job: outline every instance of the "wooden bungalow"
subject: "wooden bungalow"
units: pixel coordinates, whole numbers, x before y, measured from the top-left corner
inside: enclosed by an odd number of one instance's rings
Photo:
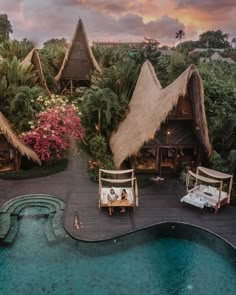
[[[67,93],[72,94],[77,91],[78,87],[83,86],[89,85],[89,77],[91,70],[95,70],[100,71],[100,68],[96,60],[90,47],[84,26],[81,19],[79,19],[76,28],[74,35],[65,55],[63,63],[55,79],[58,85],[59,90],[62,94]]]
[[[196,67],[192,65],[185,70],[173,83],[163,89],[150,62],[146,61],[142,67],[133,95],[129,105],[129,112],[126,117],[120,124],[117,131],[111,135],[110,145],[114,155],[114,159],[116,167],[120,167],[123,161],[128,158],[131,159],[132,164],[136,171],[151,172],[157,172],[162,173],[163,169],[171,171],[175,171],[179,166],[187,166],[191,167],[199,164],[203,158],[208,156],[212,153],[212,148],[210,143],[204,105],[204,95],[202,79]]]
[[[0,111],[0,171],[14,170],[18,171],[20,169],[21,161],[21,156],[25,156],[29,159],[30,159],[39,164],[41,164],[41,162],[39,158],[35,152],[21,141],[12,129],[9,123],[2,113]]]
[[[49,96],[51,96],[51,94],[48,88],[43,72],[39,54],[36,48],[33,48],[28,54],[25,58],[21,63],[22,66],[24,67],[28,67],[32,65],[33,65],[37,73],[36,78],[37,82],[46,90]]]

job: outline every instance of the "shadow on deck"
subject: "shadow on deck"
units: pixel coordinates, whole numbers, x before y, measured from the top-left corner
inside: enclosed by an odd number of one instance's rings
[[[78,239],[86,241],[97,241],[114,238],[128,233],[157,223],[168,222],[184,222],[199,226],[218,234],[231,243],[236,247],[236,208],[229,206],[220,209],[217,215],[206,208],[201,215],[199,208],[188,206],[184,206],[180,203],[180,199],[184,194],[184,189],[176,178],[171,178],[167,179],[162,182],[153,182],[147,187],[139,189],[139,207],[132,209],[127,209],[124,214],[120,213],[118,207],[113,216],[109,216],[107,208],[98,209],[98,185],[91,182],[88,177],[87,172],[87,165],[85,157],[75,158],[72,164],[72,175],[70,191],[66,200],[66,207],[64,215],[64,225],[69,234]],[[78,210],[79,217],[84,227],[77,230],[74,226],[75,210]]]

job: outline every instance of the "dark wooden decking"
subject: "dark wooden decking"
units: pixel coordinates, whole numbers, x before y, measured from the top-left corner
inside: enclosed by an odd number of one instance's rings
[[[113,238],[127,233],[156,223],[165,222],[172,222],[176,221],[190,223],[202,227],[215,233],[221,236],[236,246],[236,208],[229,206],[220,209],[218,214],[216,215],[207,209],[201,214],[199,208],[188,206],[182,206],[179,200],[184,193],[183,188],[176,179],[171,178],[159,183],[154,183],[147,187],[139,190],[139,207],[134,210],[130,209],[124,214],[120,213],[118,208],[113,217],[109,217],[107,208],[98,209],[98,186],[90,181],[87,174],[87,170],[86,159],[82,157],[74,157],[67,170],[63,172],[51,176],[35,179],[16,181],[10,181],[0,180],[0,206],[10,199],[21,195],[42,193],[55,195],[66,201],[66,208],[64,214],[64,225],[66,230],[73,236],[79,239],[89,241],[95,241]],[[74,218],[75,210],[78,210],[80,219],[84,227],[78,230],[74,228]]]
[[[86,160],[82,158],[76,158],[73,163],[73,177],[71,185],[71,191],[67,200],[66,210],[64,216],[64,225],[67,231],[76,238],[88,241],[95,241],[112,238],[157,223],[166,222],[185,222],[199,226],[211,231],[223,237],[236,246],[236,208],[228,206],[220,209],[217,215],[206,208],[201,215],[199,208],[188,206],[182,206],[180,199],[184,194],[184,190],[176,178],[167,179],[162,182],[154,183],[145,188],[139,190],[139,207],[134,210],[130,209],[125,214],[119,213],[119,207],[113,216],[108,216],[108,208],[98,209],[98,186],[90,181],[87,175],[87,169]],[[84,227],[78,230],[74,228],[74,216],[76,208],[78,210],[80,219]]]

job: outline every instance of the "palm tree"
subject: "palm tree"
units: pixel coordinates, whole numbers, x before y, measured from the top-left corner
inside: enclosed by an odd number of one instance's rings
[[[29,52],[33,49],[34,45],[32,42],[26,39],[21,40],[23,41],[13,40],[8,40],[0,44],[0,54],[3,58],[7,58],[11,60],[12,60],[14,56],[21,60],[25,58]]]
[[[181,45],[182,39],[185,34],[186,33],[182,30],[180,30],[176,32],[176,37],[174,38],[179,39],[180,49],[181,51]]]
[[[16,93],[15,96],[8,99],[10,108],[9,115],[11,119],[11,121],[15,126],[16,129],[20,132],[25,131],[29,129],[29,125],[28,122],[34,120],[35,120],[36,114],[41,111],[42,107],[41,106],[36,100],[40,95],[45,95],[45,91],[42,87],[38,86],[31,87],[27,86],[21,86],[16,89]]]
[[[86,129],[87,139],[94,136],[94,134],[99,134],[99,135],[103,134],[107,136],[113,129],[120,117],[120,112],[121,110],[118,98],[118,96],[108,88],[100,89],[102,88],[97,88],[93,89],[89,89],[85,92],[84,99],[82,106],[83,119],[83,124]]]
[[[12,60],[5,60],[5,70],[6,76],[8,83],[9,86],[26,86],[24,85],[30,86],[34,86],[35,84],[36,77],[36,73],[33,69],[33,66],[22,66],[22,65],[19,60],[15,57],[14,56]]]

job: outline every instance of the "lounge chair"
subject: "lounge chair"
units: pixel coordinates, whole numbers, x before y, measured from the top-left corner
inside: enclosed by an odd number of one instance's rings
[[[109,170],[99,169],[99,200],[98,204],[99,208],[106,207],[110,207],[111,205],[108,199],[109,193],[112,187],[117,195],[117,199],[115,203],[114,201],[114,206],[119,206],[119,201],[121,204],[120,206],[130,207],[134,207],[138,206],[138,191],[136,178],[135,178],[133,169],[125,170]],[[124,188],[127,193],[127,199],[125,203],[121,203],[121,193]]]
[[[233,181],[233,176],[231,175],[200,166],[197,169],[196,174],[189,170],[186,177],[186,190],[188,194],[181,199],[181,202],[185,202],[194,205],[195,202],[202,203],[204,203],[204,206],[214,208],[216,214],[218,209],[226,204],[229,204]],[[195,178],[195,182],[194,187],[190,190],[190,179],[191,177]],[[223,191],[223,187],[226,181],[228,182],[228,191]],[[196,203],[195,206],[199,207],[201,206]],[[202,201],[207,200],[207,203]]]

